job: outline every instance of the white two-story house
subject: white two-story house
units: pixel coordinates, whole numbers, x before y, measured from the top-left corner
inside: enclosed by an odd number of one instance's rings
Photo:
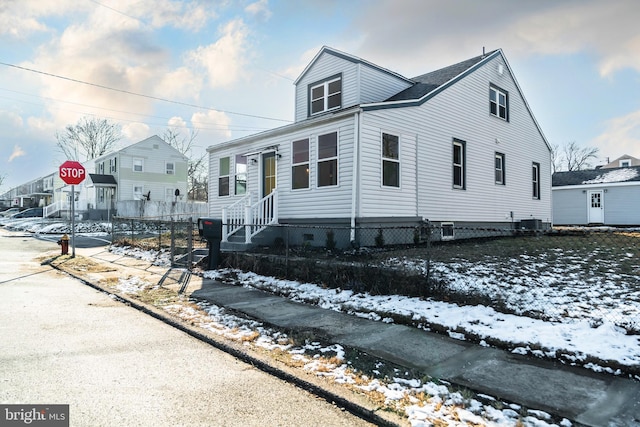
[[[408,78],[359,58],[324,46],[295,81],[295,123],[209,147],[209,215],[223,219],[225,240],[240,232],[247,243],[267,224],[312,224],[350,227],[350,240],[362,244],[357,228],[371,226],[415,225],[427,220],[442,227],[448,238],[453,238],[457,227],[486,227],[513,228],[523,220],[537,220],[543,224],[551,224],[551,162],[550,147],[525,98],[502,51],[496,50],[420,76]]]

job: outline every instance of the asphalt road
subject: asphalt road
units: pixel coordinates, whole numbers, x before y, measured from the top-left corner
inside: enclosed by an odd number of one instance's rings
[[[41,404],[69,404],[71,426],[262,426],[267,425],[278,426],[361,426],[369,424],[302,390],[262,372],[149,316],[118,302],[66,275],[41,264],[37,257],[49,258],[59,251],[56,241],[38,240],[26,234],[10,233],[0,228],[0,372],[0,403]]]

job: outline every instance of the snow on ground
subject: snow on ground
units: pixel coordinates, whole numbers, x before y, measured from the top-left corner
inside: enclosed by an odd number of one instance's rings
[[[516,314],[504,314],[486,306],[461,306],[440,301],[392,295],[378,296],[338,289],[326,289],[315,284],[283,280],[235,270],[216,270],[203,273],[205,277],[216,279],[233,276],[245,286],[268,290],[294,300],[380,321],[393,322],[391,315],[412,319],[414,324],[427,330],[436,326],[447,329],[452,338],[480,340],[481,346],[493,342],[501,342],[513,348],[513,352],[554,358],[598,371],[621,374],[617,367],[638,367],[640,363],[640,335],[627,335],[626,330],[602,318],[602,309],[623,316],[640,312],[637,291],[621,311],[611,301],[617,292],[606,283],[585,283],[570,271],[545,271],[545,280],[550,289],[531,288],[524,278],[522,283],[506,280],[512,295],[507,301],[514,313],[525,313],[517,308],[534,300],[547,309],[543,320]],[[413,426],[429,426],[436,419],[453,426],[471,423],[500,426],[552,426],[549,415],[539,411],[524,412],[522,408],[501,402],[491,403],[492,397],[485,396],[480,400],[464,397],[441,384],[398,376],[387,382],[380,378],[367,378],[356,381],[339,345],[323,347],[318,343],[309,343],[302,347],[292,347],[284,334],[265,327],[259,323],[227,314],[222,307],[201,304],[195,309],[192,303],[166,305],[165,310],[192,323],[230,338],[275,351],[286,351],[303,363],[305,368],[320,375],[333,377],[334,381],[352,385],[365,391],[382,393],[388,405],[402,407]],[[487,292],[500,292],[502,284],[489,278],[498,276],[504,282],[504,276],[499,267],[488,262],[478,266],[434,263],[432,267],[436,273],[447,277],[452,286],[479,286]],[[12,228],[31,232],[68,233],[68,223],[27,219],[23,220],[1,220],[0,225],[9,222]],[[168,265],[168,258],[152,251],[112,247],[116,253],[154,261],[159,265]],[[149,284],[122,279],[119,288],[121,292],[134,294],[149,288]],[[388,264],[417,269],[423,268],[420,260],[392,259]],[[324,350],[343,363],[330,366],[316,356]],[[108,233],[111,229],[98,222],[84,232]],[[571,426],[570,421],[562,420],[560,426]],[[598,365],[588,361],[594,358],[602,360]],[[571,285],[562,287],[552,286],[560,282]],[[533,270],[519,278],[537,273]]]

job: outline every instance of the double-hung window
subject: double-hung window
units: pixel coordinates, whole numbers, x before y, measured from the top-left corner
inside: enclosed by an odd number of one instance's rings
[[[532,165],[532,199],[541,199],[540,192],[540,164],[535,162]]]
[[[175,174],[175,163],[173,162],[166,162],[165,166],[166,174],[171,175]]]
[[[242,155],[235,155],[235,195],[241,195],[246,194],[247,186],[247,157]]]
[[[453,140],[453,188],[458,189],[465,189],[465,158],[466,142],[458,140]]]
[[[382,136],[382,185],[386,187],[400,187],[400,171],[399,148],[399,136],[383,133]]]
[[[505,91],[494,86],[490,86],[490,111],[491,115],[498,117],[508,122],[508,93]]]
[[[318,140],[317,183],[318,187],[333,186],[338,185],[338,143],[337,132],[333,132],[331,133],[318,136]]]
[[[505,154],[496,152],[495,155],[495,183],[499,185],[505,185]]]
[[[309,108],[310,115],[312,115],[338,108],[341,106],[342,91],[341,76],[337,76],[320,83],[311,86],[309,92],[310,110]]]
[[[134,158],[133,161],[133,171],[136,172],[143,172],[144,170],[144,162],[142,158]]]
[[[292,142],[292,189],[305,189],[309,188],[309,138]]]
[[[229,182],[230,174],[230,157],[224,157],[219,159],[219,166],[218,189],[218,196],[229,196],[230,194]]]

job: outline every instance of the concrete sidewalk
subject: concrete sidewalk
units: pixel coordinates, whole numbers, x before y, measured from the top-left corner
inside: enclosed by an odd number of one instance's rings
[[[231,309],[275,327],[311,333],[328,341],[354,348],[398,365],[419,370],[431,376],[534,409],[539,409],[588,426],[640,426],[640,382],[567,366],[562,364],[525,357],[493,348],[483,347],[407,326],[383,323],[296,302],[259,290],[225,284],[194,276],[187,290],[193,298]],[[104,248],[80,249],[80,254],[103,263],[108,263],[116,269],[158,280],[166,272],[166,268],[153,266],[150,262],[112,254]]]

